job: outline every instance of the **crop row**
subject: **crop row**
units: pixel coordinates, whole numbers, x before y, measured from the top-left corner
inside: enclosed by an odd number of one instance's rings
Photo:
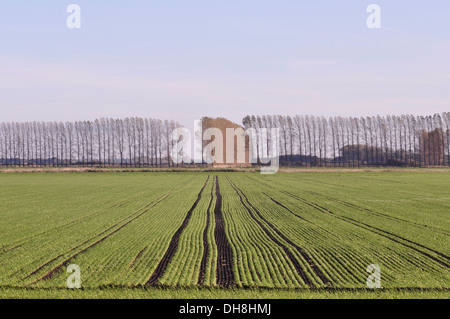
[[[136,174],[72,174],[63,179],[59,174],[14,176],[15,187],[6,187],[7,181],[0,184],[1,196],[0,213],[3,218],[0,222],[0,286],[64,287],[68,274],[64,272],[68,263],[81,266],[84,287],[117,286],[193,286],[299,288],[315,288],[328,287],[341,288],[366,287],[367,265],[378,264],[382,270],[382,282],[384,287],[447,287],[450,281],[449,232],[448,221],[443,219],[449,204],[437,199],[445,197],[445,192],[436,191],[436,197],[420,195],[416,186],[405,181],[400,195],[383,192],[383,188],[393,187],[379,176],[348,174],[344,180],[339,176],[325,178],[320,175],[282,174],[267,176],[249,173],[237,174],[222,173],[212,174]],[[413,207],[413,199],[418,196],[428,203],[427,219],[418,217],[418,212],[404,213],[402,206]],[[21,188],[27,190],[18,204],[16,192]],[[373,202],[374,195],[385,204],[378,205]],[[41,191],[39,181],[45,184],[46,193]],[[370,188],[362,186],[367,180],[372,183]]]

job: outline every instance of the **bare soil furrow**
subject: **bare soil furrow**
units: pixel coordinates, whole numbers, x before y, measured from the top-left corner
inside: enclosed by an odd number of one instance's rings
[[[138,259],[142,256],[143,252],[149,247],[147,246],[145,247],[140,251],[139,252],[130,264],[128,268],[133,268],[133,267]]]
[[[143,208],[137,211],[125,218],[111,226],[106,230],[99,234],[72,248],[68,251],[54,258],[50,261],[42,265],[35,270],[23,279],[24,280],[34,275],[51,263],[56,260],[88,243],[97,237],[101,236],[106,233],[107,234],[90,245],[74,254],[47,273],[43,276],[39,278],[32,283],[33,284],[39,281],[46,280],[52,277],[56,273],[65,265],[71,261],[72,259],[90,249],[103,241],[119,231],[127,225],[138,218],[163,201],[173,193],[173,191],[171,191],[158,200],[148,204]],[[121,224],[124,220],[126,222],[111,232],[107,233],[107,232]],[[132,217],[131,219],[128,218]],[[129,219],[128,221],[125,220]]]
[[[222,196],[220,192],[220,189],[218,176],[216,176],[216,202],[214,211],[215,221],[215,227],[214,236],[218,251],[217,267],[216,272],[216,281],[219,286],[225,287],[234,286],[235,284],[235,280],[232,267],[233,263],[233,255],[232,250],[225,231],[225,222],[222,211]]]
[[[338,219],[345,221],[356,226],[374,233],[390,240],[409,248],[429,258],[445,267],[450,268],[450,264],[447,262],[437,258],[424,251],[417,248],[412,245],[422,248],[434,253],[439,256],[446,260],[450,260],[450,257],[444,254],[420,244],[412,241],[400,236],[365,223],[356,220],[349,217],[336,215],[335,213],[324,207],[318,204],[299,197],[293,194],[287,192],[283,192],[286,194],[301,201],[309,206],[314,208],[319,211],[323,213],[329,214],[333,216]]]
[[[198,195],[196,200],[188,212],[184,220],[181,225],[173,236],[169,244],[169,246],[164,255],[151,276],[144,285],[148,286],[156,286],[166,270],[169,264],[176,252],[178,245],[179,239],[183,231],[189,223],[192,213],[201,199],[202,194],[209,180],[209,175],[205,182]]]
[[[1,251],[0,254],[5,253],[21,246],[33,240],[33,239],[41,237],[46,234],[49,234],[57,230],[80,222],[91,217],[98,216],[108,212],[112,209],[116,207],[120,207],[122,205],[126,202],[131,201],[136,196],[134,196],[120,202],[114,204],[103,210],[97,211],[91,214],[89,214],[78,219],[70,221],[66,223],[46,230],[32,235],[24,238],[21,238],[15,241],[10,243],[9,245],[17,245],[11,248],[4,248],[4,251]]]
[[[212,204],[213,200],[214,186],[214,180],[212,183],[210,197],[210,201],[206,212],[207,216],[206,225],[203,234],[203,246],[204,248],[201,263],[199,275],[198,280],[198,285],[204,285],[205,276],[206,272],[207,260],[209,252],[209,246],[207,237],[210,224],[210,211]]]
[[[270,196],[263,192],[263,194],[269,198],[272,201],[278,205],[282,207],[293,215],[302,220],[307,222],[315,227],[319,228],[320,229],[326,233],[336,238],[337,236],[326,229],[306,219],[295,213],[284,205]]]
[[[355,209],[364,211],[368,213],[394,221],[406,223],[414,226],[423,228],[432,229],[445,235],[450,237],[450,232],[435,227],[422,224],[413,222],[406,219],[401,218],[392,216],[384,213],[378,212],[362,206],[357,205],[353,203],[345,201],[328,196],[314,192],[309,191],[309,193],[316,196],[320,196],[336,202],[345,206]]]
[[[262,220],[270,227],[284,240],[289,244],[297,249],[300,254],[307,262],[310,266],[314,273],[326,284],[330,282],[317,267],[314,262],[309,256],[303,249],[296,245],[285,236],[272,224],[265,219],[261,214],[249,201],[246,195],[228,178],[228,181],[239,197],[242,204],[246,209],[250,215],[258,224],[263,230],[270,239],[283,249],[286,254],[291,261],[295,268],[297,272],[305,283],[306,284],[311,287],[315,287],[315,286],[311,279],[307,276],[304,268],[300,264],[288,248],[284,245],[269,232],[267,228],[263,225],[261,221],[256,218],[248,206],[250,206],[259,217]],[[244,202],[243,197],[245,199],[246,205]]]

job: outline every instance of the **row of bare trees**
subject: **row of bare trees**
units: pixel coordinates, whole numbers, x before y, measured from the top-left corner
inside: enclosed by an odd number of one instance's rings
[[[450,142],[450,112],[429,116],[415,116],[411,115],[363,117],[359,118],[350,117],[286,116],[275,115],[247,116],[243,119],[244,129],[280,128],[280,164],[288,166],[344,166],[348,167],[371,166],[449,166]],[[65,122],[52,122],[0,123],[0,166],[92,166],[151,167],[174,166],[170,156],[174,142],[171,138],[172,131],[181,125],[173,121],[132,117],[124,119],[101,119],[93,121]]]
[[[170,161],[169,152],[174,143],[171,139],[171,132],[180,125],[173,121],[132,117],[124,119],[108,119],[104,118],[93,121],[65,122],[34,122],[18,123],[14,122],[0,123],[0,166],[52,166],[56,167],[67,166],[112,166],[149,167],[170,166],[174,164]]]
[[[290,166],[345,166],[349,167],[368,166],[441,166],[450,165],[449,159],[450,149],[450,112],[429,116],[421,116],[405,115],[397,116],[343,117],[293,116],[295,117],[277,115],[247,116],[243,119],[244,129],[253,128],[257,130],[263,128],[279,128],[280,136],[280,164]]]

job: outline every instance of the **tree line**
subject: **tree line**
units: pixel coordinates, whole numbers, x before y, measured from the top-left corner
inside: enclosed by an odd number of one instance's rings
[[[61,122],[32,122],[20,123],[14,122],[0,123],[0,166],[28,166],[32,167],[51,166],[55,167],[88,166],[152,167],[169,166],[173,165],[169,155],[172,145],[171,132],[181,125],[174,121],[133,117],[124,119],[112,119],[104,118],[93,121]]]
[[[410,167],[437,166],[450,166],[450,112],[428,116],[401,115],[397,116],[347,117],[329,117],[304,115],[290,116],[273,115],[247,116],[243,119],[244,129],[252,128],[257,131],[263,129],[279,128],[279,144],[280,164],[286,166],[329,166],[348,167],[371,166],[406,166]],[[176,121],[133,117],[124,119],[112,119],[104,118],[93,121],[61,122],[30,122],[20,123],[14,122],[0,123],[0,166],[22,166],[39,167],[43,166],[64,167],[74,166],[127,167],[150,167],[175,166],[171,158],[171,149],[176,143],[172,139],[171,134],[174,129],[182,126]]]
[[[450,112],[429,116],[399,115],[401,116],[335,117],[311,116],[307,115],[287,116],[275,115],[250,116],[243,117],[243,125],[245,129],[252,128],[256,130],[263,128],[279,128],[280,138],[279,144],[280,164],[287,166],[333,166],[348,167],[371,166],[405,166],[409,167],[436,166],[450,166]]]

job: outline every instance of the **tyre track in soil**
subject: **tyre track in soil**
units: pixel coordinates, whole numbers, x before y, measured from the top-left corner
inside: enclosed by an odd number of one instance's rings
[[[8,245],[13,245],[19,242],[22,243],[18,245],[0,252],[0,255],[7,252],[11,251],[29,242],[38,237],[54,231],[61,228],[67,227],[67,226],[81,222],[86,219],[108,213],[112,209],[123,206],[127,202],[128,202],[137,197],[138,196],[133,196],[114,204],[104,209],[82,217],[78,219],[70,221],[66,223],[38,233],[32,235],[28,237],[19,239],[13,242]]]
[[[373,228],[385,234],[396,237],[409,243],[416,245],[421,248],[426,249],[444,258],[445,259],[450,260],[450,257],[437,251],[420,244],[414,242],[402,237],[367,224],[365,224],[350,218],[344,216],[340,217],[336,215],[332,212],[316,203],[312,202],[311,203],[315,204],[319,207],[312,206],[304,201],[308,201],[306,200],[282,190],[281,192],[295,199],[301,200],[306,204],[322,212],[321,208],[326,211],[323,212],[329,213],[337,218],[353,224],[357,226],[389,239],[394,241],[414,250],[414,251],[418,251],[422,254],[426,254],[426,256],[439,263],[442,264],[440,261],[438,261],[432,256],[415,248],[398,241],[389,237],[385,235],[380,234],[375,231],[366,228],[346,220],[344,219],[348,219],[356,223],[359,223],[368,227],[369,228]],[[313,195],[316,195],[333,200],[342,204],[346,203],[353,206],[352,208],[356,208],[365,210],[372,213],[377,214],[381,217],[385,217],[385,216],[401,221],[411,223],[415,225],[436,230],[444,234],[447,232],[438,228],[431,227],[416,223],[403,219],[397,218],[392,216],[377,212],[371,210],[348,202],[343,201],[324,195],[310,191],[306,191]],[[255,181],[258,181],[252,177],[249,177]],[[449,267],[446,263],[444,266]],[[264,182],[263,183],[268,184]]]
[[[263,194],[276,204],[280,206],[289,212],[296,217],[302,220],[307,222],[315,227],[319,228],[320,229],[326,233],[336,238],[337,238],[337,236],[326,229],[306,219],[295,213],[284,205],[270,196],[263,192],[261,193]]]
[[[198,280],[198,285],[203,286],[204,284],[205,277],[206,273],[206,268],[207,260],[209,252],[209,246],[208,239],[207,237],[210,224],[210,211],[212,204],[213,200],[214,186],[214,179],[211,186],[210,201],[207,210],[207,219],[205,228],[203,234],[203,242],[204,248],[200,269]]]
[[[411,221],[401,218],[396,217],[383,213],[379,212],[345,201],[341,200],[325,195],[310,191],[306,191],[313,195],[322,197],[331,200],[348,207],[355,209],[362,210],[368,213],[394,221],[406,223],[414,226],[433,230],[441,233],[447,236],[450,236],[450,232],[431,226],[429,226]]]
[[[40,266],[28,275],[21,280],[25,280],[36,274],[41,270],[53,262],[67,254],[79,248],[93,240],[94,238],[98,238],[99,236],[103,236],[103,237],[99,239],[85,248],[71,256],[63,262],[58,265],[41,277],[29,284],[34,284],[37,282],[49,279],[71,260],[81,254],[92,248],[107,239],[111,236],[119,231],[123,228],[130,223],[143,215],[160,203],[166,199],[176,191],[179,187],[172,190],[162,196],[158,199],[151,202],[142,208],[121,220],[100,233],[92,237],[80,244],[61,254]],[[125,223],[116,229],[111,232],[109,231],[118,226],[125,221]],[[104,237],[103,235],[106,233],[107,233]]]
[[[134,266],[137,261],[142,255],[145,250],[150,246],[148,245],[145,247],[138,253],[130,264],[128,268],[130,268],[134,267]],[[194,178],[190,178],[190,179],[180,185],[181,186],[173,190],[175,191],[189,183]]]
[[[366,230],[409,248],[429,258],[443,266],[450,269],[450,264],[435,257],[426,252],[419,249],[415,247],[410,245],[411,244],[434,253],[439,256],[446,260],[450,260],[450,257],[444,254],[432,249],[397,235],[368,224],[358,221],[349,217],[336,215],[335,213],[320,205],[285,191],[281,191],[291,197],[295,199],[299,200],[309,206],[321,212],[332,216],[338,219],[346,222]]]
[[[173,236],[169,244],[168,248],[151,276],[144,285],[146,286],[157,286],[159,281],[163,275],[171,261],[177,250],[180,236],[188,224],[192,215],[192,213],[201,199],[202,194],[209,180],[210,177],[209,174],[203,186],[198,194],[197,199],[187,213],[185,218],[183,222],[179,228]]]
[[[133,268],[136,262],[141,256],[148,247],[147,245],[146,247],[145,247],[140,251],[139,252],[133,260],[128,267],[128,269]]]
[[[125,203],[129,202],[139,196],[138,195],[134,195],[116,203],[107,208],[103,210],[96,211],[92,213],[77,219],[69,221],[66,223],[41,232],[27,237],[16,240],[8,244],[9,246],[15,245],[14,247],[10,248],[6,248],[7,246],[0,247],[4,251],[0,251],[0,255],[13,250],[27,243],[33,239],[42,235],[53,232],[54,230],[66,227],[92,217],[96,217],[108,213],[112,209],[116,207],[122,207]],[[186,181],[181,185],[183,186],[189,183],[193,179],[192,177]],[[17,244],[20,242],[21,242],[18,246]]]
[[[40,266],[28,275],[21,280],[25,280],[29,278],[34,275],[47,266],[58,259],[71,252],[79,248],[88,243],[97,237],[101,236],[128,219],[133,218],[111,233],[108,234],[104,237],[90,245],[81,251],[72,256],[64,262],[53,269],[47,274],[31,283],[33,284],[39,281],[48,279],[52,277],[57,271],[75,257],[98,244],[112,235],[136,219],[141,216],[149,210],[157,205],[166,199],[176,191],[183,186],[189,183],[193,179],[191,178],[184,183],[178,187],[161,196],[160,198],[151,202],[135,212],[116,223],[100,233],[94,236],[52,259],[44,264]],[[138,216],[134,215],[139,214]],[[134,218],[131,217],[135,216]]]
[[[214,236],[217,247],[218,253],[216,273],[216,281],[218,285],[222,287],[226,287],[235,286],[235,280],[232,267],[233,263],[233,255],[231,246],[229,241],[226,235],[225,228],[225,222],[222,211],[222,196],[220,192],[220,189],[218,176],[216,176],[216,202],[214,211],[215,221],[215,227]]]
[[[113,228],[117,226],[129,218],[135,215],[148,207],[156,202],[153,201],[148,204],[142,208],[124,218],[120,221],[116,223],[100,233],[92,237],[80,244],[79,244],[65,252],[57,256],[44,264],[40,266],[27,276],[22,278],[22,280],[25,280],[37,273],[45,267],[67,254],[81,247],[96,238],[104,234]],[[179,188],[176,188],[162,196],[166,196],[163,198],[150,208],[149,209],[153,208],[157,204],[175,192]],[[129,200],[125,200],[122,202],[120,202],[112,206],[121,206]],[[192,178],[182,184],[183,185],[189,183],[192,179]],[[13,277],[19,270],[11,274],[10,277]],[[101,211],[96,213],[102,214],[107,211]],[[41,278],[31,283],[32,284],[36,282],[41,280]],[[15,249],[23,245],[12,248]],[[112,235],[111,233],[108,237]],[[98,244],[94,243],[93,245]],[[133,197],[134,198],[137,196]]]
[[[315,287],[314,283],[312,282],[306,274],[303,268],[296,259],[289,249],[273,236],[271,232],[264,226],[262,222],[255,217],[251,210],[248,206],[250,206],[255,212],[259,217],[262,220],[278,235],[290,245],[294,247],[311,268],[314,273],[318,276],[325,285],[330,285],[331,283],[328,279],[317,266],[310,256],[300,247],[298,246],[290,240],[283,234],[272,224],[264,218],[261,214],[249,201],[246,195],[227,177],[228,181],[239,197],[242,204],[246,209],[251,217],[252,217],[271,240],[283,249],[286,254],[294,266],[297,272],[304,282],[310,287]],[[248,207],[244,202],[242,197],[244,197],[247,203]]]
[[[380,217],[385,217],[389,219],[410,224],[419,227],[428,229],[432,229],[441,233],[445,235],[450,236],[450,232],[441,229],[433,226],[428,226],[404,219],[392,216],[369,209],[349,202],[340,200],[332,197],[311,191],[305,191],[310,194],[323,197],[333,201],[335,201],[348,207],[356,209],[360,209],[372,214],[376,215]],[[253,177],[248,177],[258,183],[263,183],[269,186],[268,184],[262,181],[259,181]],[[281,186],[282,184],[276,182]]]

